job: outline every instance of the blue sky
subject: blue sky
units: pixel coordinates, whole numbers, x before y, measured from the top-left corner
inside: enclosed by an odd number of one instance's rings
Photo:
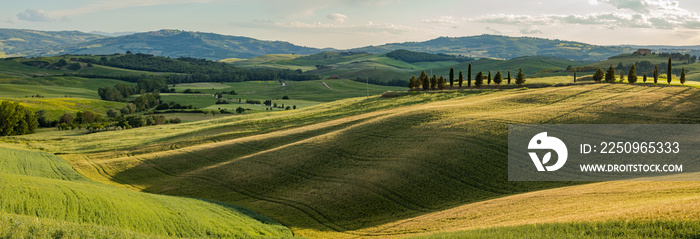
[[[66,30],[118,32],[139,32],[163,29],[176,29],[252,37],[265,40],[279,40],[310,47],[331,47],[342,49],[395,42],[422,41],[442,36],[454,37],[487,34],[540,37],[553,39],[572,40],[604,45],[620,44],[667,45],[700,45],[700,1],[681,0],[537,0],[507,1],[503,0],[457,1],[439,0],[423,1],[401,0],[314,0],[298,1],[276,0],[125,0],[115,1],[93,0],[2,0],[0,11],[0,28],[14,28],[44,30]]]

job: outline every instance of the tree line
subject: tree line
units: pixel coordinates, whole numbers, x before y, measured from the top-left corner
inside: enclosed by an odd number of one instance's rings
[[[605,72],[602,68],[598,68],[593,76],[593,80],[598,83],[602,82],[604,78],[606,83],[612,83],[616,82],[617,77],[616,72],[616,68],[611,64],[609,68]],[[661,78],[666,78],[667,84],[670,85],[674,77],[673,70],[672,57],[669,57],[668,62],[664,64],[655,65],[651,73],[651,77],[653,78],[653,83],[657,84],[660,77],[659,65],[663,65],[666,69],[667,75]],[[620,84],[624,82],[626,77],[627,83],[634,84],[638,81],[637,68],[635,64],[632,64],[627,71],[627,75],[624,74],[625,71],[620,71],[619,80]],[[686,74],[685,67],[682,67],[679,71],[679,76],[678,78],[680,83],[684,85],[686,81]],[[646,71],[642,77],[642,82],[646,83],[648,78]]]
[[[156,72],[166,72],[181,73],[185,74],[171,74],[166,76],[167,84],[202,82],[238,82],[254,80],[283,80],[296,81],[317,80],[321,78],[317,75],[311,74],[305,74],[299,70],[277,69],[249,69],[239,68],[226,63],[187,57],[181,57],[176,59],[139,53],[135,54],[126,53],[128,54],[110,58],[104,57],[97,63],[108,66],[129,69]]]
[[[450,68],[450,71],[448,77],[433,75],[432,77],[428,76],[424,71],[416,79],[415,75],[411,77],[408,84],[409,90],[441,90],[446,88],[449,80],[449,86],[453,89],[456,83],[459,88],[462,88],[465,82],[464,73],[460,70],[456,79],[455,78],[454,68]],[[482,87],[485,80],[487,85],[493,83],[499,86],[504,82],[509,85],[513,82],[513,79],[510,71],[507,71],[507,76],[505,76],[498,70],[493,77],[489,70],[486,76],[482,70],[476,73],[473,84],[477,88]],[[522,71],[521,67],[515,78],[514,83],[521,87],[526,81],[525,75]],[[472,87],[472,65],[469,63],[467,72],[466,85],[467,89]]]
[[[409,63],[422,62],[448,61],[466,62],[474,59],[471,58],[458,56],[441,53],[436,54],[421,52],[417,52],[405,50],[401,49],[402,50],[397,50],[387,53],[386,56],[395,59],[404,61]]]

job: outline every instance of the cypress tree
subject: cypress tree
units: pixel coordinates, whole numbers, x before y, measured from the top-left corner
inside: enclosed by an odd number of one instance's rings
[[[644,73],[643,76],[643,83],[646,83],[647,79],[647,73]]]
[[[438,80],[437,85],[438,89],[442,90],[446,87],[446,83],[447,83],[445,78],[442,76],[440,76]]]
[[[497,71],[497,72],[494,78],[494,83],[498,85],[500,85],[502,82],[502,75],[500,71]]]
[[[491,73],[489,70],[488,73],[487,84],[490,85],[492,78],[491,77]]]
[[[526,81],[525,76],[522,71],[522,67],[521,69],[520,67],[519,72],[516,77],[516,83],[518,86],[522,86]]]
[[[603,82],[602,81],[605,76],[605,72],[600,68],[598,68],[593,77],[593,80],[597,83]]]
[[[424,70],[419,78],[419,79],[422,84],[423,91],[424,90],[428,90],[429,88],[430,83],[427,75]]]
[[[468,66],[468,79],[467,84],[468,82],[468,87],[471,87],[471,83],[472,77],[471,78],[472,71],[472,67],[471,62]]]
[[[459,71],[458,82],[460,88],[461,88],[463,84],[463,74],[461,70]]]
[[[670,85],[670,84],[672,80],[672,60],[670,56],[668,61],[667,76],[667,81],[669,85]]]
[[[474,85],[475,83],[475,87],[478,88],[482,86],[483,84],[483,74],[482,72],[478,72],[476,75]]]
[[[507,79],[509,86],[511,83],[511,73],[509,69]]]
[[[628,81],[631,85],[632,84],[636,83],[637,79],[636,71],[636,67],[633,63],[629,71],[628,77]]]
[[[577,75],[576,77],[576,71],[574,70],[573,74],[574,72],[574,83],[576,83],[576,79]]]
[[[653,73],[654,83],[655,84],[657,84],[659,76],[658,67],[658,65],[656,65]]]
[[[686,81],[685,71],[684,66],[681,71],[680,80],[680,81],[683,86]]]
[[[607,73],[605,75],[605,81],[608,83],[614,83],[615,79],[615,70],[611,64],[609,68],[608,69]]]
[[[438,80],[437,76],[435,75],[433,75],[431,79],[430,77],[430,88],[434,90],[437,88]]]
[[[408,84],[409,89],[412,89],[416,87],[416,81],[415,76],[412,76],[410,80],[409,81],[409,86]]]
[[[451,66],[449,74],[450,87],[453,87],[454,79],[454,70]]]

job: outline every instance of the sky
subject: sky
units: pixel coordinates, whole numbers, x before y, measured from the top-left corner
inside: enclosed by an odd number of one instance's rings
[[[443,36],[452,37],[492,34],[520,37],[524,36],[576,41],[600,45],[634,44],[639,45],[700,45],[700,1],[694,0],[484,0],[473,1],[429,0],[305,0],[301,1],[281,0],[120,0],[116,1],[96,0],[0,0],[0,28],[28,29],[54,31],[66,30],[116,32],[143,32],[164,29],[174,29],[250,37],[265,40],[285,41],[308,47],[345,49],[390,43],[428,40]]]

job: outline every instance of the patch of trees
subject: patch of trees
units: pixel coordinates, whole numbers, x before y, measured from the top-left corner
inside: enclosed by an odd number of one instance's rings
[[[163,92],[171,92],[167,87],[163,78],[144,78],[139,80],[137,86],[134,86],[118,83],[113,87],[98,88],[98,94],[102,100],[122,102],[127,98],[135,94],[139,94]]]
[[[405,50],[396,50],[386,54],[386,56],[395,59],[400,60],[411,63],[420,62],[452,61],[464,62],[468,61],[473,60],[473,58],[464,57],[440,53],[436,54],[421,52],[417,52]]]
[[[34,133],[34,132],[38,125],[36,114],[33,112],[15,102],[3,101],[0,105],[0,136],[21,135]]]
[[[405,87],[409,82],[405,80],[401,80],[397,78],[392,79],[388,81],[384,81],[378,78],[372,77],[358,77],[352,80],[354,81],[364,83],[375,84],[373,85],[392,86],[396,86]]]
[[[245,69],[236,67],[226,63],[187,57],[182,57],[174,59],[146,54],[139,53],[135,54],[128,54],[108,59],[103,57],[100,63],[104,65],[128,69],[156,72],[167,72],[182,73],[187,75],[180,75],[174,74],[166,76],[169,84],[176,83],[211,82],[239,82],[253,80],[277,80],[281,79],[286,80],[296,81],[317,80],[321,78],[318,75],[304,74],[299,70],[261,69]]]

